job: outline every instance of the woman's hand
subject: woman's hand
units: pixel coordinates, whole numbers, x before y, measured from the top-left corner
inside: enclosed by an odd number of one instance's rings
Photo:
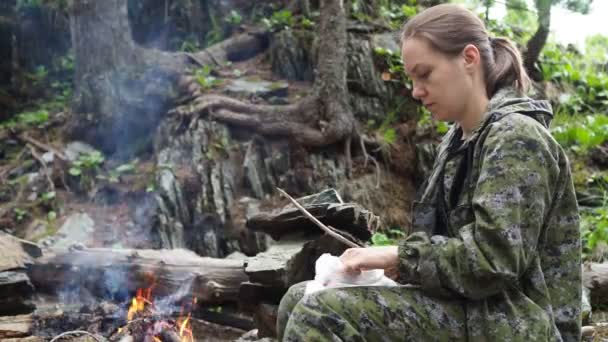
[[[394,271],[398,266],[398,246],[383,246],[381,247],[353,248],[347,249],[340,257],[341,262],[343,263],[345,272],[351,274],[359,274],[362,270],[379,269],[383,269],[387,271]]]

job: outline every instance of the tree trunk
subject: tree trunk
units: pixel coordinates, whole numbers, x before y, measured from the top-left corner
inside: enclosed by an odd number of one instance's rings
[[[161,67],[163,61],[155,65],[148,65],[147,51],[134,43],[129,25],[125,0],[90,1],[84,0],[74,0],[70,9],[70,24],[73,48],[75,55],[75,94],[73,102],[73,111],[79,116],[74,118],[71,132],[74,136],[95,144],[107,152],[113,152],[122,147],[126,147],[143,138],[158,122],[162,113],[170,102],[176,75],[174,70]],[[158,53],[159,58],[165,55]]]
[[[56,292],[71,290],[76,294],[91,293],[99,297],[108,296],[114,297],[126,292],[133,293],[139,288],[153,287],[153,296],[158,297],[172,296],[177,299],[196,297],[199,303],[236,302],[241,283],[248,280],[244,270],[243,260],[221,259],[201,257],[190,251],[181,249],[167,250],[120,250],[96,248],[80,250],[59,250],[48,251],[28,269],[28,274],[33,283],[39,291]]]
[[[532,79],[539,81],[541,77],[541,75],[535,67],[535,65],[548,38],[550,31],[551,4],[551,0],[536,0],[536,4],[538,20],[539,25],[537,30],[527,43],[527,47],[524,56],[524,67]]]
[[[75,94],[72,107],[75,114],[68,131],[73,137],[87,141],[109,153],[118,152],[122,155],[128,155],[135,151],[127,151],[126,148],[140,148],[151,145],[151,132],[155,128],[162,116],[175,101],[180,92],[180,77],[192,63],[199,64],[220,63],[229,58],[237,59],[252,56],[241,52],[243,48],[249,48],[250,53],[257,53],[264,47],[259,35],[251,34],[233,38],[202,54],[172,53],[143,48],[134,42],[128,19],[126,0],[89,1],[85,0],[74,0],[70,9],[70,24],[72,40],[75,56]]]

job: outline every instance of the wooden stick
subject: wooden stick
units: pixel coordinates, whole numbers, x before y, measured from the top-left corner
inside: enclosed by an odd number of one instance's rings
[[[51,191],[55,191],[55,187],[50,175],[48,168],[45,161],[37,154],[34,148],[31,144],[28,143],[27,145],[30,150],[30,152],[35,159],[40,163],[43,169],[43,172],[46,177],[48,183]]]
[[[83,334],[91,336],[94,339],[98,342],[102,342],[106,340],[94,334],[81,330],[74,330],[76,331],[71,331],[65,332],[53,338],[50,342],[54,342],[60,339],[65,336],[70,335],[79,334],[77,335]]]
[[[67,157],[62,153],[58,151],[54,148],[46,144],[40,142],[30,137],[26,134],[21,134],[19,138],[37,147],[46,151],[54,153],[57,157],[64,161],[67,161]]]
[[[350,247],[356,248],[361,247],[360,245],[347,239],[332,230],[336,230],[335,228],[331,229],[326,226],[310,213],[293,198],[283,190],[277,187],[277,189],[283,196],[287,198],[306,216],[321,229],[334,238]]]

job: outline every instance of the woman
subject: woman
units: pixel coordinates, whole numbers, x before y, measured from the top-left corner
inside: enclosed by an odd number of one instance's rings
[[[278,326],[279,338],[289,341],[343,340],[352,341],[580,341],[581,257],[578,209],[566,155],[546,129],[552,114],[548,102],[532,100],[524,96],[529,83],[519,53],[508,39],[489,37],[482,21],[468,10],[455,5],[440,5],[426,10],[407,22],[402,32],[402,54],[406,71],[413,81],[413,95],[427,107],[437,120],[456,122],[441,142],[433,171],[419,200],[414,203],[412,234],[395,247],[349,249],[340,257],[348,273],[368,269],[398,267],[402,283],[417,286],[381,287],[357,287],[326,290],[302,297],[304,283],[294,285],[283,298],[279,310]]]

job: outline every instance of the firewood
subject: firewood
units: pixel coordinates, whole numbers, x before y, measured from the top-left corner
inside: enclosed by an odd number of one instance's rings
[[[109,290],[106,285],[111,279],[118,283],[112,284],[121,290],[133,293],[139,288],[153,287],[153,297],[172,296],[176,302],[182,299],[192,300],[194,296],[199,303],[217,303],[237,301],[240,284],[247,281],[243,261],[201,257],[190,251],[180,249],[168,250],[141,250],[94,248],[92,249],[58,249],[46,250],[43,256],[27,269],[28,275],[38,291],[54,292],[63,289],[68,285],[72,288],[79,287],[101,297]]]

